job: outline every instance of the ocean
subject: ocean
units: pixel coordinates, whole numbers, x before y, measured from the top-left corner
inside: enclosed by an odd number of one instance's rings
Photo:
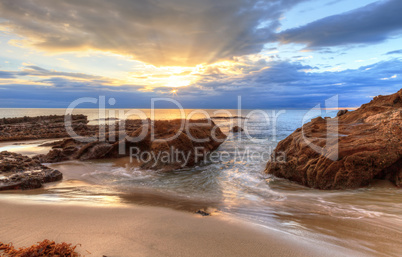
[[[64,172],[64,182],[51,184],[40,190],[8,193],[1,193],[0,197],[21,201],[65,203],[72,204],[128,205],[132,204],[153,205],[183,210],[191,210],[202,209],[226,219],[239,219],[264,228],[284,231],[291,236],[300,236],[308,238],[317,243],[321,242],[335,244],[341,247],[352,247],[368,256],[400,256],[396,250],[402,248],[402,192],[386,181],[376,181],[368,187],[356,190],[324,191],[307,188],[286,180],[273,177],[263,172],[271,152],[280,140],[284,139],[303,124],[318,115],[334,117],[336,112],[322,113],[318,110],[227,110],[206,110],[200,111],[184,110],[185,117],[200,118],[211,117],[223,132],[229,134],[227,139],[219,148],[217,153],[228,154],[227,158],[213,162],[202,163],[194,168],[188,168],[168,173],[140,169],[125,160],[101,160],[80,162],[72,161],[48,165]],[[48,115],[65,115],[65,109],[0,109],[0,118]],[[41,140],[21,143],[0,143],[0,151],[7,150],[33,155],[49,150],[37,146],[47,140]],[[138,110],[149,118],[164,120],[182,118],[179,110],[157,109],[153,115],[151,109]],[[226,118],[231,115],[244,117],[241,124],[248,133],[230,134],[229,130],[235,121]],[[99,109],[76,109],[73,113],[87,115],[92,125],[99,121]],[[131,110],[107,110],[101,117],[116,117]]]

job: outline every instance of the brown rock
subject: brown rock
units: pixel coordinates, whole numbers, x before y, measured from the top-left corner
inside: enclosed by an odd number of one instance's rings
[[[331,119],[316,118],[291,134],[287,139],[280,141],[272,156],[282,153],[286,153],[286,162],[280,162],[272,161],[267,164],[265,172],[279,177],[288,179],[309,187],[321,189],[336,189],[357,188],[367,186],[374,179],[386,179],[394,182],[397,186],[401,186],[402,166],[402,90],[392,95],[375,97],[370,103],[363,105],[355,111],[345,113],[338,117]],[[340,134],[338,138],[330,136],[336,133]],[[335,124],[337,119],[339,123],[337,128]]]
[[[203,161],[206,156],[217,149],[226,139],[226,135],[222,133],[218,126],[212,120],[194,120],[186,121],[184,126],[181,131],[182,120],[173,120],[169,121],[155,121],[153,129],[155,133],[152,133],[152,127],[144,125],[144,130],[140,127],[131,137],[139,136],[142,131],[145,131],[144,139],[138,142],[132,142],[126,141],[126,146],[138,148],[140,152],[149,152],[154,156],[158,156],[161,158],[152,158],[142,164],[142,168],[169,171],[186,167],[191,167]],[[154,140],[151,139],[153,134]]]
[[[191,120],[182,122],[182,120],[171,120],[169,121],[154,121],[152,126],[145,124],[138,128],[122,140],[115,142],[107,139],[117,140],[115,136],[110,137],[106,136],[106,142],[95,141],[88,143],[82,143],[73,139],[67,139],[53,144],[54,149],[47,154],[38,156],[41,162],[49,163],[75,159],[83,160],[124,157],[130,155],[130,149],[134,149],[142,153],[149,153],[150,159],[142,162],[142,167],[146,169],[152,169],[168,171],[186,167],[191,167],[202,161],[210,152],[214,151],[222,144],[226,137],[212,120]],[[136,138],[141,138],[141,140],[132,140]],[[119,150],[124,149],[124,153]]]
[[[236,133],[245,131],[244,130],[244,129],[238,126],[234,126],[231,131],[231,132]]]
[[[0,141],[11,141],[35,139],[58,138],[68,137],[69,135],[66,130],[64,120],[65,116],[50,115],[50,116],[7,118],[0,119]],[[71,126],[75,132],[82,136],[95,135],[96,131],[98,131],[98,126],[87,126],[88,121],[86,116],[82,115],[72,115],[71,118],[72,124]]]
[[[337,114],[337,117],[339,117],[347,113],[349,111],[345,109],[344,110],[340,110]]]
[[[62,180],[62,173],[56,170],[54,170],[42,165],[36,160],[34,160],[26,156],[23,156],[19,154],[7,152],[0,152],[0,174],[6,177],[0,180],[0,191],[4,190],[21,189],[31,189],[40,188],[43,183],[47,183]]]

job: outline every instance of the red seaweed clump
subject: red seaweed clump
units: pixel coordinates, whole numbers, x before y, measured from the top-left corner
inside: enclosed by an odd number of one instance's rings
[[[16,249],[12,243],[6,244],[0,242],[0,256],[9,257],[30,257],[34,256],[37,257],[48,256],[71,257],[78,257],[82,255],[78,254],[75,250],[78,245],[72,246],[72,244],[64,243],[66,242],[60,243],[56,243],[47,239],[43,241],[33,245],[29,247],[23,247]]]

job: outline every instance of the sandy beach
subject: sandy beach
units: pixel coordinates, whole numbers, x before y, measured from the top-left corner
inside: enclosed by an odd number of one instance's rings
[[[299,238],[291,237],[284,233],[278,231],[262,230],[257,226],[247,225],[235,220],[224,220],[219,217],[203,217],[194,214],[155,207],[134,206],[128,207],[90,207],[66,205],[28,204],[15,204],[1,199],[0,218],[0,237],[2,242],[12,242],[16,246],[28,246],[44,239],[83,245],[77,249],[82,254],[86,256],[229,256],[326,256],[357,255],[357,253],[339,247],[316,243]]]

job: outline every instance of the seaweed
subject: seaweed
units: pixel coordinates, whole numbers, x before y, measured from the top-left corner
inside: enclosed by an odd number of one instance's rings
[[[16,249],[12,243],[6,244],[0,242],[0,256],[7,257],[27,257],[36,256],[40,257],[45,256],[73,257],[77,257],[82,256],[75,251],[76,247],[82,245],[78,244],[74,246],[70,244],[64,242],[60,243],[55,243],[55,241],[51,241],[46,239],[46,240],[33,245],[29,247],[23,247]]]

